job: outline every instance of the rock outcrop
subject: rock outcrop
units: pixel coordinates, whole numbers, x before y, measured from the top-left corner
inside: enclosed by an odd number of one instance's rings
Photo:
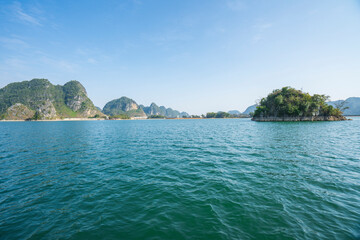
[[[185,112],[180,112],[171,108],[167,108],[163,106],[160,106],[160,107],[156,104],[155,103],[151,103],[151,105],[147,107],[140,105],[140,108],[142,108],[146,115],[149,116],[164,116],[170,118],[189,117],[189,114]]]
[[[31,110],[24,105],[20,103],[16,103],[8,108],[5,115],[5,119],[8,120],[21,120],[33,118],[35,111]]]
[[[56,119],[57,115],[57,112],[51,100],[47,100],[39,104],[36,110],[40,115],[41,117],[41,119],[48,119],[46,120],[52,119]]]
[[[103,116],[104,114],[96,108],[88,97],[85,88],[77,81],[70,81],[63,86],[51,84],[47,79],[34,79],[30,81],[17,82],[9,84],[0,90],[0,119],[17,120],[24,120],[34,118],[36,115],[36,119],[50,119],[86,117]]]
[[[103,109],[103,113],[109,115],[109,116],[126,115],[133,118],[146,118],[146,114],[144,112],[135,101],[129,98],[125,97],[120,97],[122,98],[112,100],[105,105]]]

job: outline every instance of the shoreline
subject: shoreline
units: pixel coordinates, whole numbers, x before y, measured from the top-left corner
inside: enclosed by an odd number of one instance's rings
[[[99,118],[65,118],[63,119],[53,119],[35,120],[0,120],[0,122],[48,122],[65,121],[100,121],[105,120],[107,119]]]
[[[216,119],[251,119],[249,118],[172,118],[158,119],[154,118],[146,119],[113,119],[95,118],[65,118],[63,119],[54,119],[34,120],[0,120],[0,122],[49,122],[68,121],[119,121],[138,120],[197,120]]]
[[[309,122],[328,121],[347,121],[352,119],[347,118],[344,116],[323,116],[303,117],[277,117],[272,116],[268,117],[254,117],[250,120],[257,122]]]
[[[197,120],[218,119],[251,119],[252,121],[261,122],[307,122],[328,121],[344,121],[353,120],[348,118],[346,119],[336,120],[313,118],[312,120],[308,119],[300,118],[302,119],[296,118],[297,119],[291,118],[292,119],[276,118],[277,119],[271,118],[264,118],[260,119],[248,118],[172,118],[158,119],[154,118],[146,119],[115,119],[93,118],[66,118],[62,119],[55,119],[33,120],[0,120],[0,122],[50,122],[71,121],[118,121],[139,120]],[[346,117],[360,117],[360,115],[353,115],[351,116],[343,116]]]

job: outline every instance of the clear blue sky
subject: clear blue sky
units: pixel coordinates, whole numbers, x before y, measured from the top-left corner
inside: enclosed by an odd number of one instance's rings
[[[360,0],[284,0],[280,1],[258,0],[110,0],[103,1],[81,0],[14,1],[0,0],[0,88],[14,81],[29,80],[33,78],[46,78],[55,84],[63,84],[70,80],[78,80],[86,87],[89,97],[100,107],[110,100],[124,96],[132,98],[140,104],[148,105],[152,102],[195,114],[213,111],[237,109],[241,111],[274,89],[284,86],[291,86],[312,93],[328,94],[334,100],[360,95]]]

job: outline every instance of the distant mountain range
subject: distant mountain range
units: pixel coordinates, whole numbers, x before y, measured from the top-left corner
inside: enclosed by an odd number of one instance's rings
[[[227,112],[230,114],[237,115],[241,114],[241,112],[237,110],[231,110]]]
[[[344,114],[345,116],[356,115],[360,115],[360,97],[351,97],[347,99],[346,98],[345,102],[344,107],[348,107],[348,109],[344,110]],[[331,101],[327,103],[330,105],[331,105],[335,107],[339,104],[341,104],[344,100],[338,100],[336,101]]]
[[[254,112],[256,110],[257,104],[255,104],[250,106],[242,113],[245,114],[249,115],[249,114]]]
[[[163,106],[158,106],[157,104],[153,103],[150,104],[152,105],[145,107],[147,106],[142,105],[138,106],[144,111],[147,116],[153,116],[155,115],[160,116],[164,116],[170,118],[189,117],[189,114],[185,112],[180,112],[171,108],[167,108]]]
[[[251,112],[252,114],[255,110],[257,106],[257,104],[256,104],[249,106],[245,111],[241,113],[240,111],[236,110],[232,110],[228,111],[229,114],[238,115],[242,114],[245,115],[250,115]]]
[[[134,100],[127,97],[121,97],[121,98],[113,100],[107,103],[104,107],[102,111],[105,115],[114,116],[123,114],[127,115],[131,117],[145,118],[149,116],[163,116],[168,118],[172,118],[187,117],[190,115],[185,112],[180,112],[176,110],[162,106],[158,106],[154,103],[147,107],[143,105],[138,105]]]
[[[140,106],[132,99],[125,97],[113,100],[107,103],[102,110],[98,107],[95,107],[92,101],[88,97],[84,87],[79,81],[71,81],[62,86],[52,84],[46,79],[34,79],[29,81],[17,82],[9,84],[0,90],[0,119],[11,120],[38,120],[70,118],[88,118],[95,117],[120,116],[123,118],[146,118],[151,115],[161,115],[169,118],[188,117],[189,115],[185,112],[181,112],[162,106],[158,107],[154,102],[148,107],[141,105]]]

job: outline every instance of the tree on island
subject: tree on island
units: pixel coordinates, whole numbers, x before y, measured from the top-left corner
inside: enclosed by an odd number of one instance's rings
[[[335,103],[335,108],[339,109],[342,113],[346,110],[350,108],[349,107],[344,105],[348,104],[348,102],[346,101],[342,101],[338,103]]]
[[[110,120],[123,119],[123,120],[130,119],[130,116],[126,114],[119,114],[110,116],[109,117]]]
[[[39,111],[35,111],[35,112],[34,116],[29,120],[41,120],[41,115]]]
[[[260,104],[256,109],[253,115],[254,118],[279,117],[315,117],[320,116],[329,117],[327,116],[341,117],[342,113],[341,109],[332,107],[325,102],[329,100],[329,96],[316,94],[312,96],[308,93],[303,92],[290,87],[282,87],[284,88],[275,90],[271,93],[265,98],[261,99]]]
[[[229,118],[234,117],[233,115],[226,112],[220,111],[216,113],[214,112],[209,112],[206,114],[206,118]]]

